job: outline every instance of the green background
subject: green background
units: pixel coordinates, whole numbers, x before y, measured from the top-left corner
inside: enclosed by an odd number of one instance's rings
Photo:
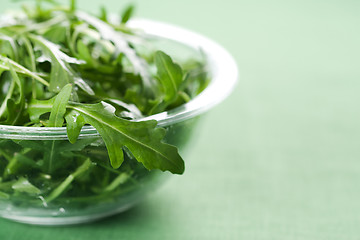
[[[306,0],[296,1],[189,0],[175,1],[141,0],[137,2],[137,16],[164,21],[185,27],[201,33],[217,41],[230,51],[237,61],[240,71],[239,84],[227,100],[207,114],[201,127],[202,131],[187,161],[186,175],[173,177],[162,188],[133,209],[108,219],[93,224],[67,227],[43,227],[24,225],[0,219],[0,239],[13,240],[65,239],[69,240],[96,239],[248,239],[261,240],[265,239],[288,240],[306,239],[349,240],[360,238],[360,118],[359,98],[360,82],[360,1],[355,0],[331,1]],[[128,1],[97,1],[83,0],[78,3],[83,8],[96,13],[99,5],[103,4],[115,12]],[[13,5],[2,0],[1,11]]]

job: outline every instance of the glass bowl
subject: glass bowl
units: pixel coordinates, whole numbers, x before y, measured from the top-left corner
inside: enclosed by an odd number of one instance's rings
[[[66,128],[45,128],[6,126],[0,124],[0,169],[4,177],[0,179],[0,215],[5,218],[24,223],[47,225],[59,225],[83,223],[95,220],[124,211],[143,199],[149,193],[154,191],[170,174],[159,171],[148,171],[129,155],[125,156],[124,164],[117,170],[113,169],[107,164],[109,161],[106,148],[99,134],[93,127],[87,126],[82,129],[79,139],[75,144],[69,143],[66,132]],[[229,53],[216,43],[205,37],[190,31],[171,25],[148,20],[135,19],[128,24],[134,28],[141,29],[151,38],[157,39],[159,48],[165,48],[172,55],[183,57],[187,54],[194,55],[202,55],[206,60],[209,73],[211,80],[209,86],[198,96],[186,104],[173,110],[150,116],[136,121],[154,119],[158,121],[158,125],[167,129],[165,141],[178,147],[181,154],[185,159],[196,131],[199,118],[208,110],[223,100],[229,95],[237,80],[237,68],[235,62]],[[36,163],[46,158],[51,160],[46,172],[39,170]],[[26,177],[36,176],[36,182],[29,182]],[[73,161],[82,161],[81,166],[73,167]],[[57,180],[50,174],[56,170]]]

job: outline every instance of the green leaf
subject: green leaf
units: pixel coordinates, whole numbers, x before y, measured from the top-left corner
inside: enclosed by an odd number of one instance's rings
[[[149,67],[146,61],[138,56],[135,50],[129,46],[129,44],[122,33],[114,30],[110,25],[103,21],[86,13],[82,12],[77,12],[76,15],[79,19],[86,22],[96,28],[104,39],[113,42],[118,50],[124,54],[131,63],[134,69],[133,70],[135,74],[139,74],[142,78],[144,86],[144,92],[147,94],[153,94],[155,89],[156,85],[149,73]]]
[[[8,100],[10,100],[15,90],[16,84],[14,79],[12,78],[11,77],[11,82],[9,88],[5,97],[0,107],[0,119],[6,117],[7,111],[7,104]]]
[[[84,161],[84,162],[80,167],[76,169],[76,171],[71,174],[56,188],[45,198],[45,201],[48,203],[52,201],[61,195],[76,178],[85,172],[90,168],[92,164],[90,160],[88,159]]]
[[[85,122],[81,114],[76,111],[72,110],[70,110],[66,113],[65,117],[67,125],[66,124],[67,130],[67,134],[70,142],[74,144],[77,140],[79,135],[82,128],[85,124]]]
[[[66,112],[66,107],[71,95],[72,89],[72,85],[70,84],[66,84],[60,92],[55,98],[52,108],[49,120],[48,126],[51,127],[62,127],[62,126],[64,122],[64,116]]]
[[[77,59],[69,56],[60,50],[60,46],[53,43],[40,36],[36,35],[30,35],[30,39],[34,41],[51,59],[51,68],[50,83],[49,90],[53,92],[58,93],[66,85],[70,83],[74,83],[90,95],[94,95],[94,93],[91,88],[91,87],[87,85],[83,79],[79,78],[69,64],[83,64],[83,61]],[[76,99],[76,95],[74,93],[73,97]]]
[[[110,160],[113,167],[119,168],[124,160],[123,149],[125,147],[130,150],[134,157],[148,169],[159,169],[163,171],[167,170],[173,173],[180,174],[184,173],[184,162],[180,156],[176,147],[162,142],[165,135],[165,129],[161,128],[156,128],[157,123],[156,120],[139,122],[134,122],[118,118],[114,114],[115,109],[110,105],[104,102],[96,104],[86,104],[70,103],[68,107],[79,113],[83,117],[85,122],[95,127],[103,139],[108,150]]]
[[[9,71],[10,69],[9,64],[13,66],[14,69],[17,73],[22,74],[35,79],[39,82],[46,86],[49,86],[49,83],[37,74],[29,70],[18,63],[6,57],[0,55],[0,69]]]
[[[126,172],[119,174],[119,176],[114,179],[103,191],[106,192],[110,192],[117,188],[119,186],[123,184],[128,181],[129,177],[130,179],[130,174]]]
[[[50,85],[49,87],[50,91],[58,93],[64,86],[70,83],[74,83],[74,79],[69,64],[70,62],[79,64],[81,63],[77,60],[69,57],[60,50],[60,47],[53,43],[40,36],[36,35],[30,35],[30,39],[45,53],[50,57],[52,66],[51,69]]]
[[[128,104],[124,102],[117,99],[104,99],[105,101],[110,103],[114,106],[117,106],[125,110],[121,112],[121,117],[124,117],[132,119],[138,119],[142,117],[144,117],[143,116],[140,110],[133,104]]]
[[[55,25],[57,26],[53,26],[45,32],[43,36],[48,40],[54,43],[58,44],[65,41],[66,37],[67,26],[59,25]]]
[[[4,41],[6,43],[0,45],[0,50],[1,54],[9,56],[11,59],[15,59],[15,61],[18,61],[19,57],[19,51],[16,43],[16,39],[12,38],[12,37],[1,34],[0,35],[0,41]]]
[[[26,178],[22,177],[16,182],[12,185],[12,189],[17,192],[23,192],[31,194],[40,194],[41,192],[38,188],[31,184]]]
[[[9,199],[10,197],[10,195],[6,193],[0,191],[0,199]]]
[[[79,40],[78,42],[77,40],[77,49],[79,54],[79,58],[85,61],[86,61],[87,64],[93,65],[93,60],[90,52],[88,48],[83,42],[84,41]]]
[[[76,10],[77,2],[76,0],[70,0],[70,8],[71,12],[74,12]]]
[[[176,101],[179,95],[179,89],[183,81],[183,73],[182,69],[178,64],[174,63],[170,56],[165,53],[161,51],[157,51],[155,54],[155,64],[157,68],[157,77],[161,84],[162,95],[158,101],[158,103],[153,108],[150,113],[152,114],[164,111],[167,107]]]
[[[16,153],[15,155],[7,165],[4,170],[4,176],[6,177],[9,175],[14,175],[20,173],[18,172],[28,171],[29,169],[33,169],[38,168],[38,166],[34,160],[29,158],[24,155],[20,153]]]
[[[124,24],[128,22],[128,21],[132,16],[134,12],[135,7],[132,5],[129,6],[125,9],[121,15],[122,16],[121,19],[121,23]]]
[[[155,55],[155,62],[157,69],[157,74],[159,79],[162,84],[162,86],[164,89],[165,96],[164,97],[164,101],[168,102],[172,102],[176,100],[178,93],[178,89],[181,84],[183,80],[183,73],[181,68],[178,64],[174,63],[170,56],[161,51],[157,51]]]
[[[106,8],[103,6],[100,8],[101,12],[99,19],[100,19],[105,22],[107,22],[108,16]]]
[[[31,99],[27,109],[28,113],[29,113],[30,119],[32,122],[36,123],[40,122],[40,116],[46,113],[51,112],[52,107],[55,101],[55,98],[57,97],[54,97],[48,100],[41,100]]]
[[[30,41],[27,37],[24,36],[20,39],[24,46],[26,55],[28,56],[27,58],[27,62],[26,62],[29,67],[30,70],[34,72],[36,72],[37,66],[36,67],[36,62],[35,53],[32,45]],[[42,95],[42,91],[41,86],[40,84],[36,82],[36,79],[32,77],[32,83],[31,94],[33,98],[36,98]]]
[[[3,102],[3,103],[0,108],[0,117],[6,113],[6,121],[1,122],[4,124],[15,125],[18,121],[22,113],[25,106],[25,101],[23,85],[23,80],[19,78],[19,77],[15,71],[13,66],[9,63],[10,75],[11,73],[12,82],[7,95]],[[18,96],[16,100],[15,101],[12,97],[16,92]]]

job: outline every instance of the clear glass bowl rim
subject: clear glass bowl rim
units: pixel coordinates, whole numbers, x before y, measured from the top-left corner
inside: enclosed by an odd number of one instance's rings
[[[148,35],[174,41],[194,49],[201,49],[208,63],[211,79],[209,86],[199,95],[187,103],[177,108],[164,112],[136,120],[136,121],[157,120],[160,127],[165,127],[197,116],[207,111],[225,99],[232,91],[236,84],[238,77],[238,71],[236,63],[231,54],[220,45],[214,41],[202,35],[186,29],[166,23],[145,19],[134,19],[129,22],[129,26],[135,28],[140,29]],[[0,139],[37,140],[62,140],[67,139],[66,127],[30,127],[18,126],[0,125]],[[96,129],[91,126],[84,126],[78,138],[98,137],[100,136]]]

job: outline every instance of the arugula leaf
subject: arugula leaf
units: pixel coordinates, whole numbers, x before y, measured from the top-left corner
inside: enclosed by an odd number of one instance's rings
[[[65,85],[70,83],[74,83],[74,79],[73,79],[69,64],[70,62],[79,64],[81,63],[77,60],[69,57],[60,51],[60,47],[40,36],[36,35],[29,35],[30,39],[35,42],[36,45],[42,49],[44,53],[50,57],[51,61],[51,73],[49,90],[58,93]]]
[[[71,0],[70,3],[70,8],[71,12],[74,12],[76,9],[76,0]]]
[[[105,22],[107,22],[108,16],[107,15],[107,11],[105,7],[103,6],[100,8],[101,14],[99,18],[101,20]]]
[[[49,120],[48,126],[51,127],[62,127],[62,126],[64,122],[64,116],[66,112],[66,107],[71,95],[72,89],[72,85],[70,84],[66,84],[60,92],[55,98],[50,115]]]
[[[20,40],[24,45],[24,52],[28,55],[27,62],[28,60],[27,64],[29,65],[29,69],[34,72],[36,71],[36,62],[34,50],[31,43],[29,39],[25,37],[21,37]],[[38,95],[42,96],[41,86],[38,86],[40,85],[36,83],[36,79],[32,78],[32,96],[33,98],[37,98]]]
[[[29,168],[36,169],[34,168],[38,168],[38,166],[34,160],[28,157],[21,153],[16,153],[6,166],[4,170],[4,178],[6,178],[10,175],[20,174],[25,172],[29,170]]]
[[[90,160],[88,158],[76,171],[68,176],[58,187],[53,190],[45,200],[46,203],[48,203],[52,201],[61,195],[66,189],[74,180],[76,178],[85,172],[90,168],[92,164]]]
[[[126,8],[125,9],[121,15],[121,22],[122,24],[126,24],[132,16],[134,12],[134,7],[135,6],[131,5]]]
[[[0,107],[0,120],[6,113],[6,121],[1,122],[4,124],[15,125],[20,117],[25,106],[25,102],[23,84],[22,80],[19,78],[12,65],[10,63],[9,66],[12,80],[8,93]],[[15,93],[16,92],[17,92],[19,96],[17,100],[13,100],[12,97]]]
[[[36,80],[46,86],[49,86],[49,83],[36,73],[33,72],[24,67],[18,63],[6,57],[0,55],[0,69],[10,71],[10,69],[9,65],[13,65],[12,66],[17,73],[26,75],[27,76],[34,78]]]
[[[138,119],[143,117],[143,115],[139,109],[133,104],[128,104],[120,100],[116,99],[103,99],[107,102],[108,102],[114,106],[117,106],[126,110],[121,112],[121,117],[133,119]]]
[[[22,177],[16,182],[12,185],[12,188],[17,192],[23,192],[31,194],[40,194],[41,192],[41,190],[36,187],[32,184],[26,178]]]
[[[104,192],[110,192],[117,188],[118,186],[127,182],[130,177],[130,174],[125,172],[126,173],[120,173],[118,177],[114,179],[114,181],[109,184],[104,190]]]
[[[74,144],[77,140],[79,135],[82,128],[85,124],[85,122],[81,114],[76,111],[72,110],[68,110],[66,115],[65,116],[66,121],[67,125],[66,124],[67,130],[67,134],[70,142]]]
[[[169,170],[170,172],[180,174],[184,172],[184,163],[178,152],[177,148],[168,144],[161,142],[165,135],[165,130],[162,128],[156,128],[157,122],[155,121],[133,122],[116,117],[114,114],[115,109],[110,105],[104,102],[96,104],[86,104],[70,103],[68,107],[79,113],[83,118],[85,122],[95,127],[102,137],[107,147],[111,163],[114,168],[120,167],[124,160],[123,151],[123,147],[129,149],[136,159],[144,164],[147,169],[159,169],[163,171]]]
[[[0,33],[0,41],[4,41],[5,43],[6,44],[1,44],[1,49],[2,54],[9,56],[11,59],[15,59],[16,62],[19,58],[19,54],[16,42],[16,40],[10,37]]]
[[[163,100],[167,102],[171,103],[177,99],[178,93],[178,89],[181,84],[183,80],[183,73],[181,68],[178,64],[174,63],[170,56],[161,51],[157,51],[155,54],[155,62],[158,72],[158,78],[162,84],[161,86],[164,88],[165,95]]]
[[[10,197],[10,195],[6,193],[0,191],[0,199],[9,199]]]
[[[155,64],[157,68],[157,79],[160,81],[162,89],[162,94],[157,101],[155,105],[149,114],[152,114],[164,111],[167,107],[176,101],[179,95],[179,88],[183,81],[183,72],[181,68],[178,64],[174,63],[170,56],[165,53],[161,51],[157,51],[155,54]]]
[[[77,41],[77,46],[78,54],[79,58],[83,60],[88,64],[91,66],[95,66],[97,64],[95,64],[90,52],[88,48],[83,42],[83,41],[78,40],[80,41]]]
[[[66,37],[66,32],[68,28],[65,24],[65,26],[59,24],[55,26],[48,29],[42,36],[53,43],[58,44],[65,41]]]
[[[134,67],[134,74],[140,74],[142,78],[144,85],[144,91],[148,94],[152,94],[156,86],[149,73],[147,64],[142,58],[138,57],[136,51],[130,47],[128,43],[125,39],[122,33],[116,31],[107,24],[99,19],[96,18],[86,13],[82,12],[77,12],[76,16],[80,19],[95,27],[100,33],[103,38],[113,42],[118,50],[124,53]]]
[[[7,109],[7,104],[8,100],[10,100],[15,89],[16,84],[14,80],[13,78],[9,87],[9,89],[6,96],[5,97],[0,107],[0,119],[6,117]]]
[[[73,83],[77,84],[80,88],[89,94],[94,96],[94,93],[91,88],[91,87],[86,84],[82,79],[76,76],[76,75],[70,66],[70,64],[83,64],[83,62],[75,58],[69,56],[64,53],[60,50],[60,47],[53,43],[40,36],[36,35],[30,35],[29,38],[35,42],[44,52],[48,54],[51,59],[51,73],[49,90],[53,92],[58,93],[66,84]],[[75,99],[76,97],[75,93],[74,95]]]
[[[8,116],[7,123],[13,125],[15,125],[20,117],[25,106],[25,101],[23,85],[23,80],[19,78],[19,77],[12,66],[11,64],[10,66],[10,72],[12,77],[14,81],[18,87],[18,90],[19,96],[17,101],[12,101],[14,100],[10,99],[7,101],[8,111]]]
[[[40,121],[41,114],[42,115],[46,113],[51,112],[52,107],[55,101],[56,97],[54,97],[48,100],[40,100],[32,99],[29,104],[27,109],[30,117],[30,120],[35,123],[41,122]]]

